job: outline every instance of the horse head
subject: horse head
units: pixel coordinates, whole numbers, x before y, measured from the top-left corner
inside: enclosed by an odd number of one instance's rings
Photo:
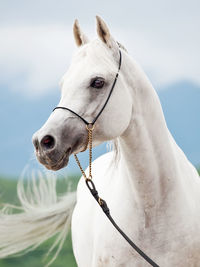
[[[73,29],[75,41],[78,47],[78,51],[73,57],[70,67],[61,80],[61,98],[58,106],[66,107],[78,114],[85,120],[89,122],[93,121],[98,114],[108,97],[111,88],[114,82],[119,65],[119,45],[111,35],[107,26],[101,18],[97,16],[97,30],[98,38],[90,42],[82,31],[77,20],[75,20]],[[33,142],[38,160],[49,169],[56,170],[60,169],[66,166],[71,154],[81,152],[87,143],[87,131],[84,122],[77,116],[68,110],[59,109],[55,109],[41,129],[36,132],[33,136]],[[124,66],[122,66],[113,92],[105,108],[95,123],[93,142],[94,146],[106,141],[114,139],[122,135],[127,128],[131,119],[132,107],[132,103],[125,76]],[[122,53],[127,54],[123,49]],[[122,65],[124,64],[122,58]]]

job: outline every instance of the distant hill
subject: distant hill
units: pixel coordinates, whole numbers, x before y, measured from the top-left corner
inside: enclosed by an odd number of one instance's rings
[[[1,84],[0,89],[1,94],[0,99],[0,174],[11,176],[9,175],[15,176],[20,174],[26,164],[29,163],[30,165],[37,164],[33,154],[33,148],[31,140],[32,134],[41,127],[48,117],[52,110],[57,104],[59,100],[59,91],[51,90],[49,94],[39,99],[34,98],[30,99],[26,98],[18,93],[11,91]],[[166,118],[168,126],[180,147],[181,147],[193,164],[197,165],[200,164],[200,147],[199,143],[200,131],[200,87],[188,81],[180,81],[165,88],[161,88],[158,92]],[[102,145],[95,150],[95,157],[105,152],[105,145]],[[75,172],[78,170],[73,160],[71,160],[68,170]],[[86,167],[87,164],[87,159],[84,153],[80,157]]]

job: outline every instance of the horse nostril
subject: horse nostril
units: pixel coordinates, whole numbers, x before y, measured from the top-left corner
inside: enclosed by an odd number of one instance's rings
[[[35,146],[36,152],[39,148],[39,142],[37,138],[34,138],[33,141],[33,145]]]
[[[43,137],[41,141],[41,146],[46,149],[50,149],[54,147],[55,143],[55,139],[51,136],[49,135],[47,135]]]

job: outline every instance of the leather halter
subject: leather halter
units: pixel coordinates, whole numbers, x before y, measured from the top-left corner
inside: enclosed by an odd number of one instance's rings
[[[105,108],[110,98],[116,83],[118,78],[119,72],[121,67],[122,57],[120,49],[119,51],[119,61],[118,72],[117,72],[113,83],[111,89],[107,98],[104,104],[99,112],[95,118],[94,118],[92,122],[89,122],[86,120],[84,118],[74,111],[66,107],[59,106],[54,108],[53,111],[57,109],[62,109],[70,111],[72,113],[82,120],[86,125],[90,125],[88,124],[94,125],[97,120]]]

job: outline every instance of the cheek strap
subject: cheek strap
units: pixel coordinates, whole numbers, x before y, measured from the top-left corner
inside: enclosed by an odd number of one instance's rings
[[[69,111],[75,115],[80,119],[87,125],[92,124],[90,125],[94,125],[97,120],[105,108],[110,98],[116,83],[119,75],[119,72],[121,67],[122,57],[120,49],[119,51],[119,61],[118,72],[117,72],[111,88],[108,96],[104,104],[101,109],[97,115],[93,120],[92,122],[89,122],[86,120],[84,118],[74,111],[66,107],[59,106],[54,108],[53,111],[55,111],[57,109],[63,109]]]

